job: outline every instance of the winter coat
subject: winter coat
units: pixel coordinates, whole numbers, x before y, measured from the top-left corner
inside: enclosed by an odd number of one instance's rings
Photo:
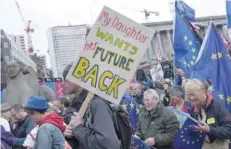
[[[31,119],[29,115],[27,115],[24,119],[24,120],[17,123],[16,128],[11,132],[15,135],[16,139],[16,145],[22,145],[26,138],[26,137],[31,131],[35,126],[35,124],[33,120]]]
[[[13,144],[15,143],[15,139],[12,133],[5,130],[3,126],[1,126],[1,146],[2,144],[1,149],[3,148],[4,149],[12,149]]]
[[[104,99],[100,98],[100,97],[95,95],[95,96],[92,100],[84,116],[85,123],[84,126],[78,125],[74,130],[74,136],[78,141],[79,143],[77,148],[80,149],[120,149],[120,142],[117,137],[112,119],[112,112],[109,106]]]
[[[62,117],[61,117],[56,114],[52,113],[52,114],[47,115],[44,119],[40,124],[39,130],[38,130],[35,143],[34,149],[64,149],[65,141],[65,140],[64,136],[62,132],[64,131],[66,127],[63,122],[64,122]]]
[[[175,115],[171,110],[161,104],[159,104],[156,110],[153,114],[149,114],[151,113],[145,109],[140,113],[137,131],[136,134],[138,136],[143,140],[145,140],[150,137],[154,137],[155,143],[154,147],[158,149],[173,149],[172,145],[176,135],[179,129],[179,123],[176,116]]]
[[[214,100],[212,96],[208,94],[207,95],[207,103],[205,108],[206,122],[209,125],[210,129],[210,133],[207,134],[211,143],[215,142],[214,141],[218,142],[218,140],[223,140],[230,139],[231,137],[231,116],[230,114],[224,105],[220,102],[216,100]],[[195,113],[192,115],[195,119],[199,120],[199,115],[205,115],[203,114]]]

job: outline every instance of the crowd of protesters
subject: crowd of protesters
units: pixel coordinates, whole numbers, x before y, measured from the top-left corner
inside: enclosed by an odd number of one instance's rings
[[[113,112],[110,107],[110,103],[106,100],[100,97],[95,95],[84,116],[82,118],[78,112],[87,95],[88,91],[67,80],[65,80],[65,96],[49,103],[45,97],[37,96],[30,97],[25,107],[17,104],[13,105],[9,105],[5,103],[1,105],[1,115],[0,119],[1,131],[1,148],[4,149],[95,149],[125,149],[116,130],[113,117]],[[174,108],[184,112],[201,122],[201,125],[195,126],[195,130],[201,131],[207,133],[203,149],[220,148],[228,149],[231,136],[231,118],[230,114],[223,105],[211,96],[209,89],[209,82],[201,82],[198,80],[193,80],[187,79],[187,75],[180,69],[176,69],[175,83],[171,78],[160,78],[154,82],[143,70],[137,70],[135,80],[125,94],[122,101],[129,103],[139,108],[139,113],[136,119],[129,119],[133,129],[133,135],[138,138],[142,139],[149,147],[159,149],[174,149],[173,142],[180,127],[177,117],[168,107]],[[71,63],[64,69],[63,76],[65,79],[66,77],[71,67]],[[207,123],[208,118],[212,118],[215,120],[211,123]]]

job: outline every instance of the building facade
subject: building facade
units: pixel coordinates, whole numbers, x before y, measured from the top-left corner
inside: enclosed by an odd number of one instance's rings
[[[41,62],[41,64],[44,69],[47,68],[47,64],[46,57],[45,55],[40,55],[38,56]]]
[[[60,77],[62,77],[62,73],[65,67],[76,59],[82,49],[83,45],[88,34],[90,30],[89,26],[84,24],[84,25],[61,26],[53,27],[48,29],[48,47],[51,63],[51,67],[53,74],[55,78]]]
[[[1,87],[2,85],[1,89],[5,87],[6,85],[6,80],[7,76],[6,71],[6,66],[7,62],[15,60],[19,62],[19,63],[22,67],[27,66],[31,66],[35,71],[36,69],[36,65],[31,59],[28,53],[24,50],[19,49],[18,46],[16,46],[15,42],[9,37],[7,36],[3,30],[1,30],[0,48],[1,50]]]
[[[15,46],[19,49],[24,50],[26,50],[25,45],[25,39],[23,35],[8,35],[8,37],[12,40],[10,41],[14,42]]]
[[[142,24],[145,26],[155,31],[155,35],[154,36],[147,52],[143,58],[141,62],[141,67],[144,66],[149,66],[158,62],[156,60],[158,56],[168,60],[173,60],[174,55],[173,46],[173,21],[165,21],[163,22],[153,22]],[[213,16],[209,17],[205,17],[197,18],[197,20],[202,26],[200,29],[200,35],[201,33],[203,37],[209,25],[209,21],[213,20],[213,22],[216,26],[218,31],[222,33],[225,37],[227,37],[226,24],[226,16]]]

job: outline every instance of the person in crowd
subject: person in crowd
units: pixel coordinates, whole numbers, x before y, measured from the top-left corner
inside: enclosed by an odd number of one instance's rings
[[[183,74],[181,77],[182,82],[181,86],[184,87],[185,87],[185,86],[189,79],[188,78],[186,74]]]
[[[11,114],[14,119],[17,120],[16,127],[12,132],[15,135],[16,139],[15,146],[22,146],[23,142],[24,142],[26,137],[35,126],[35,124],[34,122],[26,112],[25,112],[23,107],[19,104],[16,104],[12,106],[11,110]]]
[[[74,138],[70,143],[72,148],[87,149],[120,149],[121,144],[117,136],[112,118],[112,112],[106,100],[100,97],[95,95],[90,104],[83,118],[82,119],[78,113],[73,116],[71,120],[64,133],[67,138]],[[82,104],[88,93],[88,91],[74,84],[67,80],[66,83],[66,93],[71,94],[76,94],[76,95],[71,104],[78,112]],[[72,65],[66,67],[64,74],[65,79]]]
[[[136,83],[132,86],[133,90],[133,98],[136,103],[141,106],[142,104],[143,106],[143,96],[142,85],[140,83]]]
[[[161,63],[162,69],[164,73],[164,79],[169,79],[173,80],[174,78],[173,68],[171,63],[169,61],[165,61]]]
[[[161,103],[163,103],[163,102],[165,95],[163,84],[165,82],[163,77],[159,76],[157,77],[156,78],[156,79],[153,83],[153,89],[158,93],[159,97]]]
[[[145,142],[148,146],[153,147],[159,149],[173,149],[172,145],[177,132],[179,129],[179,123],[176,116],[175,115],[171,110],[166,107],[162,106],[164,105],[159,103],[159,97],[156,91],[152,89],[148,89],[148,90],[144,92],[144,108],[143,112],[140,113],[136,135],[138,137],[145,141]]]
[[[184,112],[190,114],[193,112],[193,108],[192,104],[188,101],[185,100],[185,92],[184,88],[178,85],[175,86],[170,90],[169,95],[170,99],[170,103],[169,106]]]
[[[5,130],[3,126],[1,126],[1,149],[12,149],[12,148],[15,143],[15,139],[14,135],[10,132]]]
[[[11,115],[10,113],[11,105],[10,107],[7,103],[7,106],[5,103],[1,105],[1,114],[0,121],[0,125],[3,126],[3,127],[6,131],[11,132],[11,131],[10,122],[9,124]]]
[[[63,133],[61,133],[65,131],[66,127],[64,124],[63,118],[58,115],[55,113],[47,113],[48,107],[47,101],[45,97],[39,96],[31,96],[25,108],[27,112],[34,121],[39,127],[36,138],[35,142],[34,149],[64,149],[65,143],[65,139]]]
[[[172,86],[171,83],[172,82],[166,81],[165,81],[163,85],[164,89],[165,95],[163,99],[163,101],[162,101],[164,106],[168,106],[170,102],[169,91],[170,91]]]
[[[182,83],[181,77],[184,73],[184,71],[180,68],[176,68],[175,71],[175,85],[180,85],[181,87]]]
[[[193,79],[188,81],[185,87],[186,92],[186,96],[190,101],[196,105],[193,116],[196,119],[202,124],[199,125],[194,127],[195,130],[205,132],[207,135],[205,141],[203,145],[202,149],[228,148],[228,140],[226,140],[231,138],[231,116],[227,109],[225,107],[220,101],[219,103],[219,99],[213,99],[215,98],[211,96],[213,95],[208,94],[203,83],[197,79]]]
[[[33,129],[32,130],[27,136],[23,144],[23,146],[27,149],[33,149],[34,147],[34,146],[36,139],[37,134],[39,127],[37,126]]]
[[[1,117],[5,119],[9,122],[11,122],[11,118],[12,120],[10,109],[11,111],[11,106],[7,103],[2,103],[1,106]]]
[[[9,122],[5,119],[1,117],[0,118],[0,124],[6,131],[11,132],[10,126]]]
[[[136,72],[136,76],[135,74],[136,78],[136,82],[142,83],[140,82],[146,82],[147,85],[146,86],[147,90],[148,88],[152,88],[152,81],[145,73],[143,69],[138,69]]]

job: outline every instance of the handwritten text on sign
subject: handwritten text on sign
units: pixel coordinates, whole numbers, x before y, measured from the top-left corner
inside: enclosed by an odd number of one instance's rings
[[[149,43],[152,38],[154,33],[150,30],[140,25],[105,6],[92,28],[86,40],[86,42],[80,55],[74,64],[67,78],[71,81],[84,88],[114,103],[118,104],[128,86],[128,82],[132,77],[137,67],[147,48]]]

